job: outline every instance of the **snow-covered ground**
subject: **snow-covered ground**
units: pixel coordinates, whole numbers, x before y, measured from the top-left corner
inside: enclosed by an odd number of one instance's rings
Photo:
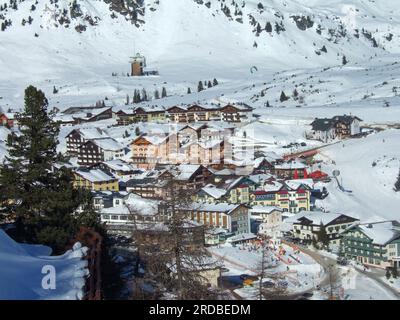
[[[368,122],[400,122],[398,63],[399,48],[400,18],[395,0],[382,3],[358,0],[338,1],[309,0],[301,2],[290,0],[283,2],[275,0],[264,4],[262,9],[258,8],[259,0],[247,0],[238,6],[218,0],[210,0],[210,9],[191,0],[145,1],[144,23],[137,27],[126,21],[122,15],[110,16],[109,5],[101,1],[80,1],[83,16],[71,20],[67,27],[57,20],[57,14],[65,8],[68,14],[70,1],[63,0],[53,4],[48,0],[40,0],[32,12],[29,0],[18,4],[18,10],[9,9],[2,13],[14,23],[0,34],[0,107],[20,109],[23,102],[23,90],[30,83],[44,90],[52,107],[56,106],[62,109],[66,107],[93,104],[98,100],[107,98],[107,104],[123,107],[127,94],[132,97],[134,89],[146,88],[149,94],[166,86],[169,97],[147,103],[170,106],[182,103],[221,101],[240,101],[248,103],[257,108],[257,112],[265,117],[288,116],[309,120],[316,116],[350,113],[356,114]],[[148,68],[158,70],[160,76],[138,77],[126,77],[130,69],[129,58],[138,50],[146,56]],[[211,80],[217,78],[220,85],[197,93],[198,81]],[[295,22],[296,17],[310,17],[312,25],[302,31]],[[98,18],[97,26],[88,26],[85,15]],[[87,30],[81,33],[75,32],[75,26],[87,24]],[[282,103],[278,100],[283,90],[290,99]],[[225,15],[221,10],[221,3],[229,8],[231,17]],[[285,31],[277,33],[275,23],[284,25]],[[256,25],[252,25],[253,18],[261,27],[261,33],[257,36]],[[32,24],[21,24],[29,15],[33,18]],[[267,32],[265,27],[267,22],[272,24],[273,32]],[[295,88],[299,94],[299,100],[291,96]],[[342,56],[347,56],[348,64],[342,66]],[[316,54],[325,45],[327,53]],[[53,94],[53,86],[58,88],[58,94]],[[189,86],[193,94],[186,94]],[[268,101],[272,108],[264,107]],[[235,20],[241,17],[242,23]]]
[[[8,299],[25,300],[40,300],[47,299],[54,300],[71,300],[82,299],[83,295],[83,288],[85,284],[85,279],[88,274],[87,261],[81,259],[86,253],[87,247],[81,247],[79,243],[76,243],[73,249],[60,256],[50,256],[51,252],[51,248],[44,246],[15,243],[4,231],[0,229],[0,300]],[[46,287],[53,283],[50,277],[46,277],[55,274],[55,287]]]
[[[334,212],[340,212],[360,218],[366,221],[376,221],[384,219],[399,219],[400,194],[393,190],[400,166],[400,130],[386,130],[382,132],[370,135],[364,138],[347,140],[321,149],[320,159],[324,160],[322,170],[329,173],[336,169],[340,171],[339,181],[347,191],[351,191],[351,193],[341,191],[337,186],[336,180],[332,180],[327,187],[330,194],[327,198],[321,201],[317,201],[317,205]]]
[[[301,252],[296,252],[290,247],[286,245],[270,245],[273,261],[272,266],[266,270],[267,275],[264,281],[268,280],[269,276],[273,278],[279,277],[282,281],[286,281],[288,284],[287,290],[288,294],[305,291],[311,289],[317,284],[324,275],[321,266],[309,256]],[[257,275],[260,273],[260,267],[262,256],[260,247],[256,244],[248,244],[233,246],[228,244],[209,248],[209,250],[215,258],[219,259],[229,271],[223,273],[223,277],[228,279],[237,285],[240,285],[244,282],[238,277],[242,274]],[[244,298],[253,299],[257,296],[257,280],[251,285],[246,285],[234,290],[238,295]],[[270,281],[276,282],[276,279]]]

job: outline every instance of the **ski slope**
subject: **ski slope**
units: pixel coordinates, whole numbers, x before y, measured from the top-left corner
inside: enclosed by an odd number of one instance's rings
[[[251,104],[261,114],[305,116],[311,118],[321,114],[353,113],[372,121],[376,115],[380,122],[400,121],[399,101],[400,87],[398,58],[400,53],[400,17],[396,1],[375,2],[363,0],[340,1],[336,0],[281,1],[275,0],[268,1],[248,0],[238,3],[236,7],[229,1],[210,0],[210,8],[193,0],[144,0],[145,15],[141,18],[144,22],[137,27],[120,14],[111,18],[109,5],[102,0],[78,1],[83,16],[72,19],[69,11],[70,1],[60,0],[55,4],[47,0],[39,0],[33,12],[30,1],[18,2],[18,10],[9,9],[1,12],[14,23],[0,34],[0,107],[18,109],[23,105],[23,89],[31,83],[44,90],[52,107],[66,108],[70,106],[89,105],[106,98],[108,105],[123,106],[127,95],[132,96],[133,90],[145,88],[150,95],[166,86],[168,98],[146,103],[170,106],[183,103],[218,101],[241,101]],[[129,57],[138,51],[146,56],[149,69],[158,70],[161,76],[143,77],[126,77],[129,70]],[[216,77],[221,85],[196,93],[198,81],[211,80]],[[292,98],[282,104],[278,99],[283,90],[289,97],[296,87],[305,102],[300,103]],[[299,29],[293,17],[309,17],[314,24],[305,30]],[[65,9],[71,21],[67,27],[58,23],[57,14]],[[266,22],[283,24],[285,31],[265,31]],[[84,16],[98,19],[97,24],[91,27]],[[230,17],[221,11],[221,4],[230,8]],[[86,26],[86,31],[79,33],[74,28],[82,24]],[[21,24],[29,15],[33,18],[32,24]],[[349,62],[346,66],[341,66],[344,54]],[[253,19],[262,29],[258,35]],[[60,91],[53,95],[54,85]],[[324,45],[328,52],[319,52]],[[249,72],[254,65],[258,72]],[[267,101],[274,108],[265,108]],[[189,86],[193,94],[186,94]],[[369,37],[378,44],[374,47]],[[389,102],[390,108],[381,107]],[[362,35],[363,28],[369,36]],[[263,9],[257,8],[261,1]],[[237,9],[241,14],[235,16]]]
[[[400,219],[400,193],[393,190],[400,168],[400,130],[387,130],[364,138],[348,140],[322,149],[320,156],[324,161],[322,170],[329,173],[336,169],[340,171],[339,180],[345,189],[353,192],[351,193],[343,192],[338,189],[336,181],[332,181],[328,187],[329,196],[322,201],[317,201],[317,205],[333,212],[340,212],[360,218],[366,222],[384,220]]]

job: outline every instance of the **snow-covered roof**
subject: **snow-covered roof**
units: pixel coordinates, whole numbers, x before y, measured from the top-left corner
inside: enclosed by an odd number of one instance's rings
[[[0,113],[0,117],[1,115],[5,115],[6,118],[10,120],[13,120],[15,117],[16,113],[11,112],[7,112],[5,113]]]
[[[271,213],[275,211],[283,212],[283,209],[280,208],[275,206],[254,206],[250,209],[250,213],[255,214],[267,214]]]
[[[188,208],[190,210],[196,211],[211,212],[219,212],[227,214],[231,213],[239,207],[242,205],[238,204],[218,203],[200,203],[196,202],[191,204]]]
[[[145,199],[134,193],[129,193],[124,202],[125,205],[106,208],[101,209],[101,214],[110,214],[110,215],[114,214],[127,215],[134,214],[145,215],[150,216],[158,214],[158,206],[159,202],[155,200]]]
[[[264,185],[264,190],[267,192],[276,192],[280,190],[283,186],[283,184],[277,181],[271,181],[265,184]]]
[[[124,145],[123,147],[119,142],[112,138],[105,138],[101,139],[98,139],[91,141],[95,144],[100,148],[106,151],[119,151],[124,149]]]
[[[225,168],[218,171],[215,171],[214,174],[218,176],[218,175],[221,176],[227,176],[234,175],[235,173],[235,171],[231,169]]]
[[[79,175],[86,180],[90,181],[91,182],[105,182],[117,179],[112,175],[100,169],[95,169],[87,170],[79,169],[74,172]]]
[[[313,179],[296,179],[292,180],[286,180],[285,183],[290,189],[295,190],[299,188],[302,185],[306,186],[312,189],[314,186],[314,184]]]
[[[230,237],[226,240],[229,243],[233,243],[243,241],[251,240],[257,238],[257,236],[255,234],[251,233],[241,233],[243,234],[238,234],[234,236]]]
[[[78,131],[85,140],[89,140],[106,138],[110,136],[103,130],[99,128],[83,128],[81,129],[77,129]]]
[[[276,169],[285,170],[304,169],[308,166],[298,161],[289,161],[291,162],[286,162],[281,164],[277,164],[273,167]]]
[[[372,223],[366,224],[359,224],[358,227],[368,238],[372,239],[373,243],[380,245],[385,245],[389,242],[395,239],[400,237],[400,224],[396,221],[383,221],[381,222]]]
[[[209,184],[207,185],[201,189],[203,191],[215,199],[219,199],[226,194],[227,190],[218,188],[215,185]]]
[[[129,172],[136,169],[136,166],[135,166],[120,159],[113,159],[115,160],[105,161],[102,163],[111,169],[116,171]]]
[[[257,174],[253,175],[249,175],[248,178],[252,181],[257,184],[260,183],[262,183],[272,177],[272,175],[268,174]]]
[[[190,164],[181,164],[176,167],[177,174],[175,177],[176,180],[184,181],[189,180],[192,176],[201,166],[202,165]]]
[[[140,138],[142,138],[146,140],[150,143],[154,145],[158,145],[164,142],[168,139],[168,137],[170,136],[161,134],[162,135],[144,135]]]
[[[344,214],[336,213],[330,213],[319,211],[302,211],[294,216],[286,219],[286,222],[290,222],[297,223],[301,220],[300,219],[304,218],[310,221],[314,225],[318,225],[323,224],[324,226],[330,223],[336,219],[343,215]],[[358,220],[354,218],[349,216],[347,217],[353,218],[354,220]]]

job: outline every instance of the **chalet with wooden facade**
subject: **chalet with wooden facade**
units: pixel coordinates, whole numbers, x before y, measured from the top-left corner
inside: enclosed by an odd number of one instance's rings
[[[92,140],[87,141],[81,145],[78,149],[78,164],[84,166],[89,166],[105,161],[109,161],[118,159],[122,158],[125,154],[125,147],[123,146],[114,139],[110,138],[106,138],[102,139],[98,139]]]
[[[307,138],[312,139],[319,140],[325,143],[335,139],[342,139],[357,135],[361,133],[360,125],[361,119],[355,116],[344,115],[342,116],[336,116],[332,118],[316,118],[311,124],[312,130],[306,133]]]
[[[279,178],[282,179],[303,179],[308,177],[307,171],[308,167],[307,165],[297,160],[293,160],[295,161],[290,161],[282,163],[278,163],[274,165],[272,172],[274,174]]]
[[[104,139],[109,137],[107,133],[103,130],[98,128],[91,128],[89,129],[75,129],[70,132],[66,137],[67,150],[67,154],[70,155],[77,156],[79,151],[79,147],[88,141],[99,139]]]

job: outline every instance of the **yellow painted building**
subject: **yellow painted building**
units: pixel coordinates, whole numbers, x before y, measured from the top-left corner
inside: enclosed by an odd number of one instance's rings
[[[76,188],[81,188],[90,190],[95,191],[119,191],[119,186],[118,179],[111,175],[99,169],[87,170],[83,170],[81,169],[74,172],[74,177],[73,186]]]
[[[269,191],[262,190],[258,190],[252,193],[251,198],[252,199],[251,204],[258,206],[276,206],[283,209],[286,212],[297,213],[301,211],[309,211],[310,209],[311,201],[310,203],[311,194],[310,190],[306,186],[301,186],[295,189],[292,189],[286,186],[283,186],[277,190]]]

